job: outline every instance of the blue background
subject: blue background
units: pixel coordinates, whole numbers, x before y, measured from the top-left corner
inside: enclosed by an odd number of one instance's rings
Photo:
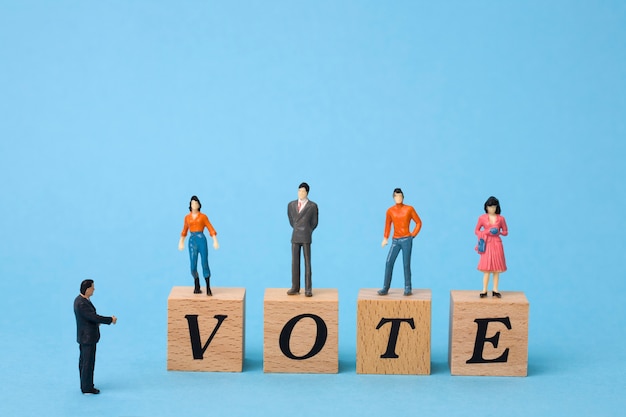
[[[433,2],[411,1],[18,1],[0,1],[0,326],[0,415],[198,416],[270,414],[274,416],[351,415],[623,415],[626,383],[624,268],[620,257],[625,253],[626,5],[620,1],[483,1]],[[413,247],[413,287],[432,289],[432,376],[376,376],[355,374],[356,298],[359,289],[380,287],[387,250],[380,247],[386,213],[394,187],[403,187],[406,203],[414,206],[425,224]],[[447,361],[449,290],[481,288],[473,229],[487,196],[498,196],[511,233],[503,240],[509,269],[501,278],[500,290],[524,291],[531,303],[528,378],[451,377]],[[166,300],[172,285],[191,285],[187,254],[176,249],[190,195],[197,194],[219,235],[221,249],[209,253],[214,286],[247,287],[246,360],[242,374],[166,372]],[[310,198],[320,206],[320,222],[312,246],[314,286],[338,288],[340,296],[340,372],[336,375],[283,375],[262,373],[263,292],[267,288],[290,285],[290,232],[285,209],[302,180],[311,184]],[[80,395],[72,302],[83,278],[96,279],[94,302],[100,313],[119,316],[117,326],[103,326],[95,377],[101,396]],[[403,280],[398,262],[393,286]]]

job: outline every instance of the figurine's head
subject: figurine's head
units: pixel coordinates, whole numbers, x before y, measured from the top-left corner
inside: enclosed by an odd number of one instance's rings
[[[189,205],[189,211],[192,211],[193,208],[197,209],[197,211],[200,211],[201,207],[201,205],[200,201],[197,196],[196,197],[195,195],[191,197]]]
[[[490,196],[486,202],[484,204],[484,209],[485,213],[488,213],[488,207],[495,207],[495,214],[500,214],[501,212],[499,201],[496,197],[492,196]]]
[[[303,200],[307,198],[309,191],[310,187],[309,186],[306,182],[304,182],[300,184],[298,190],[298,199]]]
[[[402,191],[401,188],[395,188],[393,192],[393,197],[396,204],[400,204],[403,203],[404,196]]]
[[[91,279],[87,279],[83,280],[80,286],[80,293],[88,298],[92,295],[95,289],[94,285],[94,281]]]

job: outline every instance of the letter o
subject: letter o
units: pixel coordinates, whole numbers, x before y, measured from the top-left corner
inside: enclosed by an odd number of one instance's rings
[[[304,360],[312,357],[319,353],[324,346],[328,335],[328,330],[326,325],[322,318],[313,314],[301,314],[290,319],[285,325],[281,331],[279,338],[279,345],[281,350],[284,355],[291,359],[298,360]],[[303,318],[310,318],[314,320],[317,326],[317,330],[315,342],[311,350],[306,354],[302,356],[297,356],[292,353],[290,347],[290,340],[292,332],[296,324]]]

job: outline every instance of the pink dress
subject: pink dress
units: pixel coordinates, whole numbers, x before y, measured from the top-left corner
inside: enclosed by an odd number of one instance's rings
[[[482,272],[503,272],[507,270],[503,247],[500,235],[505,236],[509,233],[504,216],[498,215],[495,223],[490,225],[488,214],[484,214],[479,217],[475,230],[475,234],[480,238],[484,238],[486,244],[485,252],[481,254],[477,269]],[[495,235],[490,233],[491,228],[495,228],[499,231]]]

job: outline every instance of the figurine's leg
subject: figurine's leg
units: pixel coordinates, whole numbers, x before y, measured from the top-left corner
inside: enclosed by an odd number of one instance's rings
[[[490,272],[484,272],[483,279],[483,289],[481,293],[480,292],[480,297],[483,298],[487,296],[487,291],[489,279]]]
[[[211,274],[208,262],[208,249],[206,237],[202,234],[199,239],[198,251],[201,259],[201,263],[203,272],[203,276],[206,280],[206,278],[210,278]]]
[[[411,262],[412,245],[413,237],[409,237],[404,239],[403,238],[402,247],[403,256],[404,276],[405,280],[404,291],[404,295],[407,296],[412,294],[411,269],[410,261]]]
[[[290,295],[294,295],[299,293],[300,289],[300,249],[302,245],[298,243],[292,243],[292,282],[291,289],[287,292],[289,296]]]
[[[95,364],[96,344],[79,344],[80,350],[79,367],[81,383],[81,390],[83,393],[92,391],[94,389],[93,378]]]
[[[378,291],[378,295],[387,295],[391,283],[393,268],[394,264],[399,252],[400,248],[397,242],[397,239],[392,239],[392,243],[390,248],[386,262],[384,280],[384,285],[382,289]]]
[[[303,246],[303,251],[305,266],[305,296],[310,297],[312,296],[312,279],[311,256],[311,244],[306,242]]]
[[[494,297],[501,298],[501,294],[498,291],[499,276],[499,272],[493,272],[493,281],[492,294]]]
[[[193,233],[192,233],[188,241],[188,245],[190,260],[190,266],[191,274],[194,279],[194,293],[197,294],[201,292],[200,287],[199,278],[197,270],[198,251],[198,247],[197,240]]]

